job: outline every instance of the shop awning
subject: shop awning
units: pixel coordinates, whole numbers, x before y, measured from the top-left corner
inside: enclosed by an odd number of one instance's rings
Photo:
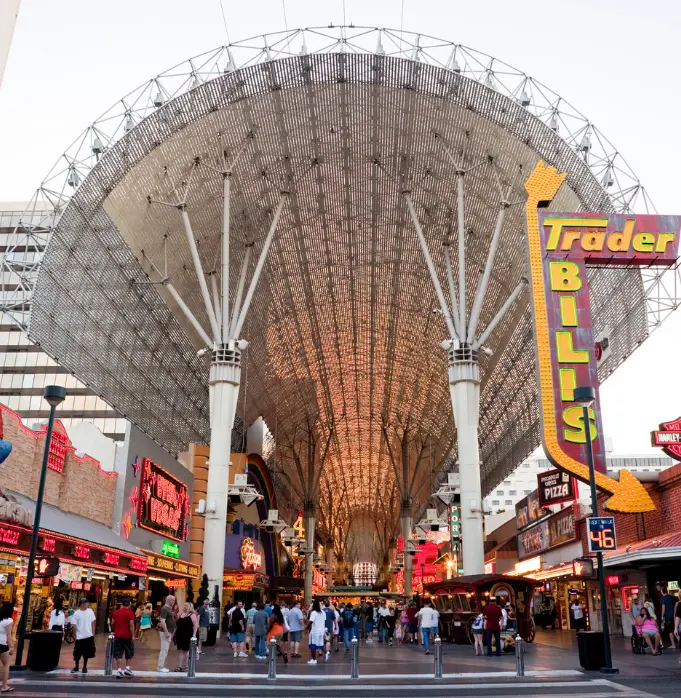
[[[604,560],[604,567],[618,567],[630,565],[636,566],[640,563],[681,559],[681,532],[675,532],[622,547],[615,552],[606,556]]]
[[[71,513],[67,513],[50,504],[43,503],[40,525],[41,530],[49,531],[109,548],[113,548],[129,554],[146,557],[139,549],[127,541],[105,525]],[[35,512],[35,502],[21,494],[11,492],[23,506],[33,513]]]

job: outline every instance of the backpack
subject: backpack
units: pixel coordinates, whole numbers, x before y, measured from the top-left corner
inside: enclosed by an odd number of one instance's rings
[[[484,616],[480,613],[475,619],[473,622],[472,627],[473,630],[482,630],[483,628],[484,620]]]
[[[350,609],[351,610],[345,609],[342,616],[343,622],[343,627],[349,629],[353,628],[355,623],[355,616],[354,611]]]

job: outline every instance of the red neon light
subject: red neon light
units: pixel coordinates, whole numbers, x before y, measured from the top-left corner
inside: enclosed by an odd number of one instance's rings
[[[130,568],[135,571],[146,571],[147,569],[148,563],[147,559],[136,558],[132,558],[130,562]]]
[[[12,545],[17,545],[19,540],[20,535],[20,531],[15,530],[2,527],[0,527],[0,542],[5,544]]]
[[[48,468],[61,473],[63,470],[66,457],[67,449],[71,446],[71,442],[66,434],[55,430],[52,434],[48,460]],[[46,431],[46,426],[41,429]]]
[[[56,539],[48,537],[43,537],[41,543],[41,549],[45,552],[55,552],[56,548]]]
[[[614,575],[612,576],[607,576],[605,580],[606,584],[610,586],[615,586],[619,584],[619,577],[618,575]]]
[[[142,459],[138,520],[138,525],[149,530],[159,532],[168,537],[181,542],[185,540],[187,518],[189,511],[189,503],[187,486],[148,458]]]
[[[73,549],[73,556],[77,558],[84,559],[89,559],[90,555],[90,548],[86,546],[82,545],[75,545]]]
[[[108,552],[104,552],[103,557],[103,561],[105,564],[118,565],[119,563],[120,555],[114,553]]]

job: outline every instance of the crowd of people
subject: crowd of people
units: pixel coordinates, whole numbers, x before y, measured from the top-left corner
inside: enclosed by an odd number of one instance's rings
[[[681,591],[675,596],[669,593],[668,587],[662,587],[661,592],[659,611],[659,617],[649,594],[645,594],[642,601],[637,597],[633,597],[630,609],[631,618],[638,641],[634,648],[640,653],[645,653],[647,647],[652,650],[653,655],[660,655],[664,646],[663,642],[669,642],[668,647],[676,650],[681,648]],[[681,666],[681,654],[678,662]]]
[[[391,646],[396,642],[420,644],[426,654],[431,654],[430,643],[439,633],[439,613],[427,599],[420,607],[414,601],[402,607],[389,605],[384,599],[377,604],[366,602],[357,604],[315,600],[304,609],[299,600],[289,605],[283,601],[279,604],[266,602],[258,604],[254,603],[247,610],[241,601],[226,607],[223,628],[232,644],[233,658],[247,658],[251,652],[257,660],[265,659],[274,640],[277,654],[287,663],[291,659],[302,658],[301,647],[306,636],[309,650],[308,664],[314,665],[321,660],[328,661],[331,652],[340,652],[341,645],[349,653],[354,639],[365,640],[368,645],[376,641]]]

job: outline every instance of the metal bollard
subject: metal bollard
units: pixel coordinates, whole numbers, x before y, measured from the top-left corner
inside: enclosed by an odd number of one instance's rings
[[[523,642],[521,636],[517,633],[515,640],[516,673],[517,677],[525,677],[524,656],[524,649]]]
[[[187,674],[188,678],[194,678],[196,674],[196,666],[198,646],[196,637],[192,637],[190,641],[190,648],[188,657]]]
[[[277,678],[276,667],[277,641],[274,638],[270,640],[268,664],[268,680],[274,680]]]
[[[353,638],[351,642],[351,679],[358,679],[359,677],[358,669],[359,659],[359,642],[357,638]]]
[[[105,657],[104,676],[112,676],[113,672],[113,650],[114,636],[112,633],[108,636],[105,653]]]
[[[442,644],[440,637],[436,637],[434,641],[434,679],[442,679],[443,671],[443,667]]]

